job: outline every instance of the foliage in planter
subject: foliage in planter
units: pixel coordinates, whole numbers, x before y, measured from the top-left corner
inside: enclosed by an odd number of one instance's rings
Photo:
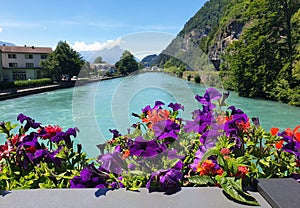
[[[59,126],[43,126],[31,118],[24,115],[20,114],[17,119],[26,125],[20,127],[18,134],[11,133],[11,130],[18,126],[7,122],[0,122],[0,133],[5,133],[5,143],[0,146],[0,189],[3,190],[19,189],[40,188],[64,188],[69,187],[69,180],[79,173],[86,164],[87,163],[86,154],[81,151],[81,145],[77,145],[76,150],[74,147],[74,141],[70,140],[72,136],[76,137],[77,128],[71,128],[64,132],[62,130]]]
[[[160,101],[156,101],[154,107],[146,106],[140,114],[132,113],[141,120],[133,125],[127,134],[122,135],[116,130],[109,130],[113,135],[112,139],[105,143],[97,145],[102,153],[95,162],[89,163],[85,154],[81,152],[81,144],[75,149],[71,137],[76,136],[77,128],[71,128],[64,132],[57,126],[44,126],[21,113],[17,119],[24,124],[16,135],[12,134],[11,130],[17,126],[7,122],[0,122],[0,133],[4,133],[6,141],[4,145],[0,145],[0,189],[43,188],[61,188],[65,187],[78,188],[125,188],[131,190],[137,190],[141,187],[147,187],[149,191],[160,190],[169,193],[174,193],[184,186],[217,186],[222,188],[227,195],[239,202],[252,205],[259,205],[253,197],[243,190],[243,186],[249,186],[253,178],[276,178],[293,176],[299,179],[300,153],[300,126],[280,132],[279,128],[272,128],[271,132],[267,132],[260,126],[258,118],[252,118],[252,124],[248,117],[241,109],[237,109],[233,106],[227,107],[225,100],[230,95],[226,92],[222,94],[213,88],[208,88],[203,96],[196,95],[196,100],[200,103],[200,108],[193,111],[191,120],[185,120],[179,116],[185,107],[177,103],[170,103],[167,109],[163,108],[164,104]]]
[[[72,188],[96,187],[101,188],[119,188],[124,187],[130,190],[136,190],[141,187],[147,187],[150,191],[159,189],[171,193],[177,191],[183,186],[219,186],[231,197],[239,202],[258,206],[258,201],[242,189],[243,186],[251,185],[251,179],[256,178],[285,177],[295,174],[299,174],[299,167],[300,155],[299,151],[300,143],[300,137],[299,126],[292,130],[288,129],[280,133],[278,129],[273,128],[271,133],[267,132],[260,126],[258,118],[252,118],[252,125],[249,118],[243,111],[232,106],[224,109],[226,105],[225,101],[229,94],[223,94],[212,88],[208,88],[203,96],[196,95],[196,99],[202,107],[192,112],[192,120],[185,120],[179,117],[180,113],[185,108],[181,104],[173,103],[168,104],[169,109],[163,109],[164,102],[156,101],[154,107],[146,106],[139,115],[133,112],[133,116],[140,118],[140,122],[132,125],[132,129],[126,134],[122,135],[116,130],[110,130],[114,137],[105,144],[98,145],[102,153],[96,163],[89,164],[81,173],[70,181]],[[218,103],[218,107],[213,102]]]

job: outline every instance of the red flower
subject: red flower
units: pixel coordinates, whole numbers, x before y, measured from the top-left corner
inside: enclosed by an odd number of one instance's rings
[[[57,125],[52,126],[50,125],[49,125],[45,127],[45,132],[46,130],[47,134],[41,137],[44,139],[50,138],[54,136],[59,132],[62,132],[62,128]]]
[[[8,158],[10,155],[11,149],[9,145],[8,146],[7,141],[4,145],[0,145],[0,160],[3,158]]]
[[[30,154],[34,154],[36,151],[36,150],[34,146],[30,146],[24,149],[27,150],[25,151],[32,153]]]
[[[300,125],[298,126],[297,126],[293,129],[295,130],[292,130],[289,128],[285,130],[285,132],[288,136],[292,136],[293,137],[299,142],[300,142]]]
[[[245,166],[240,166],[239,165],[238,170],[235,176],[237,177],[244,178],[249,171],[247,167]]]
[[[280,129],[276,127],[272,127],[270,131],[271,131],[272,136],[274,136],[278,134],[279,130]]]
[[[283,145],[284,141],[285,140],[282,140],[278,141],[275,145],[275,146],[277,149],[281,149]]]

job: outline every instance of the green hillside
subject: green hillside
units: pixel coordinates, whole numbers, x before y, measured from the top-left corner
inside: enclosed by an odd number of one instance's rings
[[[224,88],[236,91],[242,96],[256,98],[264,98],[281,101],[293,105],[300,106],[300,0],[211,0],[206,3],[185,25],[182,31],[179,32],[178,36],[162,53],[159,57],[160,64],[170,66],[185,67],[185,69],[204,70],[208,70],[213,64],[214,70],[218,71]],[[207,64],[207,60],[209,60],[211,64]]]

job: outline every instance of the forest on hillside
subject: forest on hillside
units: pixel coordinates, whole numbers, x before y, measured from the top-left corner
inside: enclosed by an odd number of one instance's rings
[[[237,91],[240,96],[255,98],[265,98],[279,101],[300,107],[300,0],[210,0],[186,23],[183,29],[178,35],[183,41],[179,45],[177,41],[173,41],[165,51],[176,48],[177,49],[182,48],[186,52],[188,48],[187,43],[191,44],[191,42],[207,55],[220,75],[223,87],[226,89]],[[180,61],[186,56],[182,52],[175,54],[175,58],[167,55],[163,52],[159,58],[160,64],[169,66],[172,65],[178,67],[181,71],[185,64]],[[203,59],[199,55],[196,59]],[[202,63],[198,61],[197,64]]]

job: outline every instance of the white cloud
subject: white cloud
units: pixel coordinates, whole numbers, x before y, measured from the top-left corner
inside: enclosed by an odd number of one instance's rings
[[[121,42],[121,38],[119,38],[115,40],[107,40],[106,42],[102,43],[95,41],[91,44],[87,44],[83,41],[77,41],[73,44],[75,45],[71,45],[74,50],[79,51],[95,51],[99,50],[108,49],[112,48],[120,44]]]
[[[6,27],[21,28],[32,28],[41,27],[41,25],[36,23],[22,22],[0,22],[0,26],[1,24],[3,28],[3,26]]]
[[[4,31],[3,30],[0,26],[0,32]]]

